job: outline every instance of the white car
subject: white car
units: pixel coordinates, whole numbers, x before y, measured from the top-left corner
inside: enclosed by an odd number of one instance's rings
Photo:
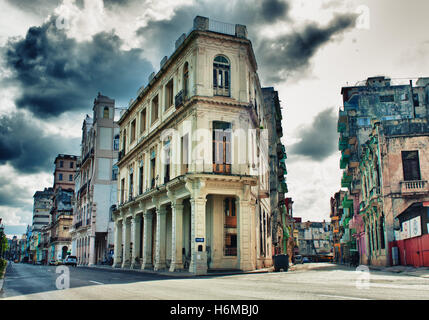
[[[72,256],[70,255],[68,256],[64,259],[64,260],[63,264],[66,265],[71,265],[76,267],[77,265],[77,260],[76,256]]]

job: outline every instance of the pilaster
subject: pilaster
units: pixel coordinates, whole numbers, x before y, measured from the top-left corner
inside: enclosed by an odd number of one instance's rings
[[[155,265],[154,270],[160,270],[166,268],[166,206],[160,206],[156,211],[157,216],[156,233],[156,246],[155,261]]]
[[[170,271],[173,272],[183,268],[182,250],[183,246],[183,205],[181,201],[176,200],[176,202],[172,204],[172,249]]]
[[[148,211],[147,211],[143,213],[144,219],[144,230],[143,234],[144,238],[143,245],[143,260],[142,269],[150,269],[153,267],[152,260],[152,245],[151,241],[152,237],[152,232],[153,216],[152,212]]]

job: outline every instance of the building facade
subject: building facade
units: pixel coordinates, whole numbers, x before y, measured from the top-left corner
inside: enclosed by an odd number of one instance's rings
[[[309,221],[305,222],[295,223],[294,228],[298,230],[298,234],[297,245],[299,250],[299,254],[309,258],[313,261],[322,261],[325,257],[327,261],[332,255],[333,250],[331,240],[332,242],[332,236],[330,224],[329,222],[312,222]]]
[[[272,241],[274,254],[289,254],[290,261],[292,261],[293,243],[291,235],[291,219],[292,203],[291,199],[286,199],[284,194],[288,192],[286,180],[287,171],[285,162],[287,157],[285,147],[281,141],[283,135],[282,122],[282,113],[278,93],[271,87],[266,88],[262,88],[265,106],[264,111],[264,115],[268,128],[269,153],[270,173],[269,179],[270,183],[270,202],[272,221]]]
[[[51,217],[50,212],[52,205],[53,188],[46,188],[42,191],[36,191],[32,198],[34,199],[33,206],[33,217],[32,230],[36,232],[41,231],[42,227],[47,225],[50,223]]]
[[[117,203],[117,168],[116,164],[119,150],[119,127],[114,120],[115,114],[115,101],[99,93],[94,101],[92,118],[87,115],[82,126],[81,160],[78,164],[75,180],[76,189],[74,203],[73,224],[71,229],[72,241],[72,252],[78,259],[78,264],[92,265],[101,263],[108,259],[113,248],[114,240],[113,233],[114,229],[112,215],[112,206]]]
[[[404,167],[398,159],[398,149],[387,149],[389,141],[411,141],[409,137],[415,135],[414,131],[419,131],[421,136],[424,125],[420,123],[428,118],[428,102],[429,78],[419,78],[414,86],[412,81],[406,84],[400,83],[385,77],[372,77],[363,82],[351,87],[343,87],[341,91],[344,107],[339,111],[338,128],[340,135],[338,147],[341,152],[340,168],[344,169],[341,186],[347,190],[343,204],[343,220],[344,232],[341,241],[346,244],[350,255],[358,254],[359,263],[379,265],[390,265],[391,255],[387,243],[393,240],[393,222],[396,216],[403,210],[399,203],[411,204],[405,200],[405,194],[396,194],[396,200],[391,201],[391,188],[396,189],[392,185],[386,184],[387,189],[383,191],[383,183],[391,180],[390,176],[383,177],[388,170],[394,177],[392,162],[384,163],[385,160],[395,156],[395,171]],[[402,145],[402,150],[415,159],[409,161],[416,162],[416,150],[407,150],[406,146]],[[390,128],[380,136],[378,130],[373,128],[375,123],[382,123],[381,128]],[[399,184],[406,186],[406,182]]]
[[[401,243],[416,242],[416,246],[410,245],[397,252],[395,264],[410,264],[416,266],[429,266],[429,248],[427,224],[428,220],[426,205],[429,201],[429,190],[428,186],[429,170],[428,162],[429,158],[429,128],[427,118],[418,118],[414,119],[375,122],[370,138],[364,146],[362,160],[360,164],[361,175],[363,179],[362,186],[362,200],[359,213],[362,218],[367,236],[367,250],[363,256],[366,263],[377,265],[390,265],[394,263],[392,255],[392,247],[398,247]],[[414,225],[414,233],[411,232],[410,223]]]
[[[178,39],[174,53],[161,61],[161,70],[149,78],[149,84],[138,91],[138,96],[120,118],[120,140],[118,188],[119,209],[114,212],[115,228],[115,253],[114,266],[176,271],[187,270],[195,274],[204,274],[209,269],[233,269],[250,270],[272,265],[272,238],[269,178],[269,160],[267,123],[264,117],[264,101],[257,73],[257,65],[245,26],[220,23],[203,17],[196,17],[191,31]]]
[[[71,241],[70,228],[73,220],[72,199],[74,192],[74,178],[78,157],[73,155],[58,154],[54,162],[55,166],[54,175],[54,183],[53,187],[54,193],[52,199],[52,207],[50,212],[51,216],[51,222],[49,226],[49,231],[50,235],[48,247],[49,247],[49,259],[60,260],[64,259],[67,254],[71,253]]]

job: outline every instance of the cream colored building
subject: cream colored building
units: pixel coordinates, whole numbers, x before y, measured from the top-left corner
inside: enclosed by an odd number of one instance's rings
[[[116,204],[117,194],[117,169],[115,164],[118,156],[119,142],[119,127],[114,120],[115,114],[115,100],[109,98],[98,93],[93,105],[93,118],[87,114],[82,126],[81,159],[78,163],[75,179],[75,191],[73,213],[73,224],[69,230],[72,237],[72,254],[76,256],[79,264],[92,266],[107,261],[113,244],[114,230],[111,214],[111,206]]]
[[[161,61],[161,69],[156,75],[152,74],[147,85],[139,90],[137,99],[133,100],[118,122],[120,126],[120,140],[118,188],[118,209],[113,213],[115,224],[114,267],[178,271],[187,270],[196,274],[204,274],[210,269],[231,269],[252,270],[272,265],[269,179],[268,134],[263,116],[264,101],[257,73],[257,66],[251,43],[247,38],[246,26],[222,23],[197,16],[191,31],[177,40],[175,52]]]

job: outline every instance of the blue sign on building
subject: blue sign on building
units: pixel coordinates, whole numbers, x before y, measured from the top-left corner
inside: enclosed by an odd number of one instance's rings
[[[195,238],[195,241],[198,242],[204,242],[204,238]]]

